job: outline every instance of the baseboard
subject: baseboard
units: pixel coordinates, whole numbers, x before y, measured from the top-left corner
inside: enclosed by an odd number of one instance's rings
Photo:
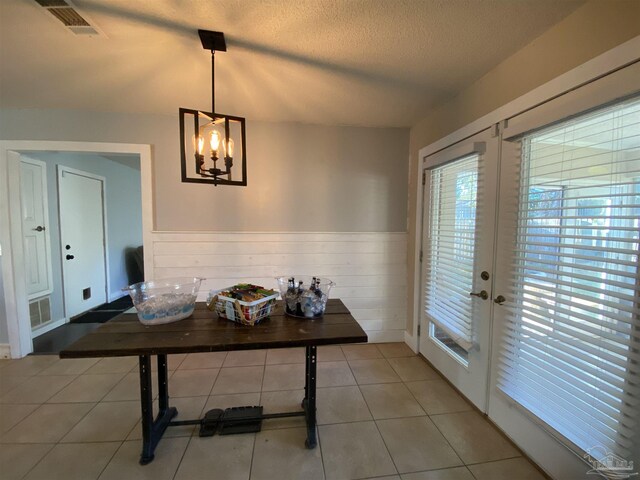
[[[0,344],[0,358],[3,359],[10,359],[11,357],[11,352],[10,345],[8,344]]]
[[[37,329],[32,332],[32,338],[35,338],[52,330],[67,323],[67,318],[63,318],[56,321],[52,322]]]
[[[373,343],[381,343],[402,342],[403,340],[402,330],[384,330],[382,331],[366,331],[368,338],[368,342]]]
[[[418,347],[418,337],[416,336],[414,337],[410,332],[406,331],[404,333],[404,342],[415,352],[413,353],[418,353],[419,348]]]

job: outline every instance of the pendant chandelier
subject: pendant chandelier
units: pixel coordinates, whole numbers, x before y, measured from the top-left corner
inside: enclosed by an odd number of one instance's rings
[[[180,123],[181,172],[183,182],[194,183],[247,186],[245,118],[218,113],[215,109],[215,73],[214,64],[216,51],[226,51],[226,43],[223,33],[204,30],[197,30],[204,49],[211,51],[212,105],[210,112],[183,108],[179,108]],[[235,178],[232,174],[233,161],[240,162],[241,178]]]

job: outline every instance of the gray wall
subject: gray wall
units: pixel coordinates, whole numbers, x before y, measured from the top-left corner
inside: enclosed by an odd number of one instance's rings
[[[407,187],[409,148],[409,130],[405,128],[374,128],[307,125],[292,123],[247,122],[248,187],[219,187],[181,183],[180,176],[178,117],[176,105],[176,116],[33,109],[0,109],[0,140],[28,140],[77,141],[152,144],[152,163],[155,229],[163,231],[223,231],[344,232],[359,231],[382,232],[405,232],[407,224]],[[0,324],[0,343],[7,341],[5,320]],[[108,212],[123,212],[128,208],[125,201],[121,208],[108,206]],[[129,225],[122,225],[117,232],[126,232]],[[109,233],[110,240],[115,239],[119,233]],[[59,252],[58,244],[52,246],[52,252]]]
[[[154,201],[157,230],[268,231],[370,231],[375,232],[406,231],[406,212],[409,130],[405,128],[334,127],[287,123],[247,122],[248,187],[220,187],[180,183],[178,115],[169,116],[27,109],[2,109],[0,113],[0,137],[7,140],[64,140],[151,144],[153,148]]]
[[[54,291],[51,297],[52,319],[58,320],[64,317],[62,293],[62,263],[58,215],[57,165],[61,165],[98,175],[106,178],[105,186],[107,217],[107,234],[109,261],[110,283],[107,288],[111,295],[120,296],[120,289],[129,284],[125,254],[128,248],[134,248],[142,244],[140,174],[140,164],[137,156],[121,156],[114,161],[99,155],[91,154],[62,153],[30,153],[29,157],[45,162],[47,166],[47,182],[52,261],[52,267]]]

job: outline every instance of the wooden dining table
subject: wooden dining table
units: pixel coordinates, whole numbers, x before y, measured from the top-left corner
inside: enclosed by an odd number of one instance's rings
[[[305,444],[307,448],[316,448],[316,400],[317,346],[366,342],[368,337],[340,299],[329,299],[323,317],[312,319],[295,318],[284,314],[281,302],[271,316],[252,326],[235,323],[219,317],[208,309],[204,303],[198,302],[191,317],[174,323],[149,326],[139,322],[136,313],[124,313],[105,323],[60,352],[60,358],[72,358],[138,356],[139,362],[142,437],[143,442],[140,463],[144,465],[153,460],[156,447],[168,427],[183,425],[200,425],[200,435],[245,433],[259,431],[263,419],[305,416],[307,433]],[[300,411],[265,414],[261,406],[242,406],[219,410],[210,410],[200,419],[174,421],[178,409],[170,406],[167,355],[191,353],[261,349],[286,348],[305,347],[305,388]],[[157,356],[158,411],[154,418],[151,357]]]

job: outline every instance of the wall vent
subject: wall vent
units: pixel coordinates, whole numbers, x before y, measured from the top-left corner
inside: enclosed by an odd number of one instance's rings
[[[102,33],[77,11],[77,9],[69,1],[61,0],[36,0],[34,1],[46,10],[57,19],[71,32],[77,35],[102,35]]]
[[[32,329],[35,329],[51,321],[50,301],[49,297],[43,297],[39,299],[34,300],[29,303],[30,320]]]

